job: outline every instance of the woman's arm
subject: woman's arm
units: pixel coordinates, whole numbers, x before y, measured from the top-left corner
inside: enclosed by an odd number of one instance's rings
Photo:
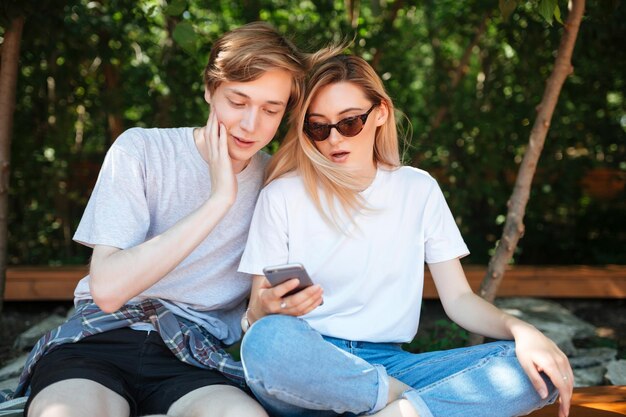
[[[253,280],[248,311],[248,320],[251,324],[267,315],[274,314],[281,314],[295,316],[301,316],[311,311],[321,304],[323,300],[323,291],[320,285],[312,285],[292,295],[284,297],[285,294],[298,287],[299,280],[295,278],[273,287],[263,275],[254,275]]]
[[[561,399],[560,416],[565,417],[568,413],[573,387],[574,376],[566,355],[549,339],[533,326],[506,313],[473,293],[468,283],[459,260],[455,259],[450,261],[428,264],[443,306],[448,316],[456,323],[469,331],[497,339],[514,339],[516,343],[516,353],[519,361],[535,388],[543,399],[547,396],[547,388],[539,372],[543,372],[548,376],[559,391]]]
[[[90,290],[95,303],[105,312],[114,312],[131,299],[156,283],[171,271],[195,249],[210,233],[228,211],[236,199],[237,185],[227,147],[227,135],[224,127],[219,125],[212,111],[206,126],[200,131],[204,137],[207,150],[211,181],[212,193],[208,200],[196,210],[178,222],[167,231],[137,246],[124,250],[114,247],[102,245],[95,245],[90,265]]]

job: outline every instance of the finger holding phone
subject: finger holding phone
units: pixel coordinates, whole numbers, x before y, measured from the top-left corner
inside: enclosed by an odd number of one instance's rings
[[[320,285],[314,284],[302,266],[298,264],[289,264],[264,269],[264,275],[259,275],[254,277],[252,294],[257,295],[250,300],[249,321],[253,322],[268,314],[282,314],[294,316],[301,316],[308,313],[323,303],[323,291]]]

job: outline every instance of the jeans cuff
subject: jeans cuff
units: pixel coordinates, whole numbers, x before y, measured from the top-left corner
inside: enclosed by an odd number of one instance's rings
[[[372,410],[368,414],[373,414],[379,411],[384,408],[387,404],[389,395],[389,378],[386,371],[385,367],[381,365],[373,365],[378,375],[378,393],[376,402]]]
[[[401,397],[408,400],[415,409],[420,417],[434,417],[429,408],[428,407],[415,390],[411,389],[404,392]]]

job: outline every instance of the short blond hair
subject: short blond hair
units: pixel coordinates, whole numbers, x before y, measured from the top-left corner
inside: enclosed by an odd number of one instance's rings
[[[234,29],[226,33],[215,42],[211,50],[208,63],[204,71],[204,83],[211,95],[222,82],[244,82],[253,81],[259,78],[266,72],[273,69],[280,69],[286,71],[292,75],[292,87],[287,109],[292,109],[300,103],[302,98],[304,78],[306,74],[306,67],[304,55],[286,38],[270,25],[264,22],[253,22]]]

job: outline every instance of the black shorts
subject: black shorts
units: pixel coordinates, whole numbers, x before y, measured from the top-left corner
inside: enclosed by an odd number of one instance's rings
[[[31,401],[41,390],[54,383],[67,379],[80,378],[94,381],[121,395],[130,404],[131,416],[151,414],[165,414],[174,402],[188,393],[204,386],[217,385],[239,386],[217,371],[198,368],[182,362],[174,356],[156,331],[147,332],[124,328],[87,337],[76,343],[64,344],[54,349],[40,359],[34,368],[31,383],[31,393],[25,408],[25,416]]]

